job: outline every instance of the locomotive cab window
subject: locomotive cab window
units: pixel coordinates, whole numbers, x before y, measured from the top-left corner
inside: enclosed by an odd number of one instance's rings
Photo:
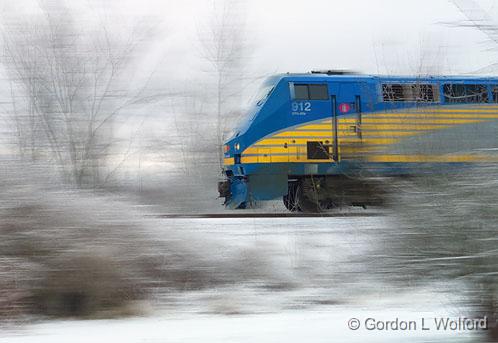
[[[443,88],[444,90],[444,94],[445,102],[450,103],[488,103],[488,96],[487,89],[486,85],[478,84],[445,84]]]
[[[294,93],[293,100],[329,100],[328,88],[327,84],[294,84]]]
[[[294,85],[294,99],[299,100],[309,100],[309,96],[308,87],[307,85],[296,85],[298,84]]]
[[[309,85],[309,90],[310,100],[328,100],[329,96],[328,93],[328,89],[327,85],[320,85],[313,84]]]

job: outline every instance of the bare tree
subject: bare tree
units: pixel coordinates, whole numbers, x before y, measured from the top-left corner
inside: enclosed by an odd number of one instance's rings
[[[479,3],[473,0],[451,0],[455,7],[464,15],[466,19],[448,23],[450,27],[473,28],[484,34],[492,45],[498,45],[498,23],[490,14],[490,13],[482,8]],[[494,63],[480,68],[476,70],[469,71],[470,74],[480,74],[485,73],[496,74],[496,70],[498,63]]]
[[[246,32],[243,10],[244,3],[240,0],[223,0],[214,2],[209,22],[202,29],[200,33],[201,50],[202,58],[209,64],[213,82],[213,92],[215,119],[216,145],[220,167],[222,164],[222,146],[228,130],[239,107],[244,85],[244,66],[247,61],[248,52],[245,38]]]
[[[65,181],[80,186],[97,186],[107,178],[102,174],[107,166],[113,144],[113,131],[118,115],[124,110],[132,106],[149,102],[152,98],[146,94],[147,80],[139,87],[133,86],[131,68],[136,65],[137,57],[150,30],[149,25],[138,25],[126,35],[118,35],[113,28],[101,21],[98,25],[86,25],[78,21],[75,11],[63,0],[41,1],[39,14],[24,17],[11,13],[3,13],[3,53],[1,61],[6,72],[12,103],[11,116],[15,125],[20,155],[31,160],[46,159],[57,165]]]
[[[386,266],[395,267],[386,269],[387,273],[396,280],[406,282],[410,285],[433,281],[454,281],[458,286],[459,293],[465,301],[467,315],[471,314],[475,318],[488,318],[487,341],[498,342],[498,262],[498,252],[496,248],[498,203],[497,180],[498,164],[487,163],[470,168],[456,169],[447,173],[431,170],[410,179],[393,181],[390,186],[392,190],[392,205],[397,217],[396,224],[392,229],[388,229],[386,243],[383,247],[383,255],[378,258]],[[468,143],[464,148],[457,143],[464,138],[455,134],[453,143],[447,136],[444,142],[460,149],[459,153],[472,153],[483,150],[492,151],[497,145],[496,132],[497,122],[489,121],[486,127],[467,132],[465,138]],[[498,43],[496,23],[472,0],[451,0],[465,16],[468,20],[454,26],[474,27],[487,35],[492,42]],[[471,97],[488,96],[485,90],[476,91]],[[485,142],[479,140],[480,136],[488,138]],[[456,102],[463,101],[457,98]]]
[[[498,271],[496,241],[498,231],[497,220],[498,197],[496,175],[498,169],[496,165],[484,165],[450,174],[433,176],[425,175],[410,179],[395,181],[391,183],[393,199],[391,205],[396,214],[396,224],[385,232],[386,239],[379,259],[382,263],[387,276],[410,286],[443,281],[453,281],[458,287],[458,294],[462,296],[462,301],[466,306],[463,315],[480,319],[484,317],[488,318],[488,338],[493,342],[498,341],[498,327],[496,323],[498,312],[498,298],[497,279]]]

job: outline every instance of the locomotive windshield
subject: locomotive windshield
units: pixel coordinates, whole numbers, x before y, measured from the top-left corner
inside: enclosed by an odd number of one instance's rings
[[[247,114],[244,118],[239,124],[237,128],[233,131],[233,135],[230,137],[236,137],[245,132],[249,127],[252,121],[256,116],[262,108],[263,105],[270,95],[271,95],[278,83],[281,79],[283,75],[276,75],[265,80],[259,88],[255,94],[250,100],[248,105]]]
[[[260,86],[259,88],[251,100],[251,104],[257,103],[256,104],[257,106],[261,106],[271,94],[276,85],[281,78],[282,77],[278,75],[266,79]]]
[[[265,84],[259,89],[255,98],[256,100],[257,98],[257,105],[260,106],[261,106],[271,93],[274,87],[274,84],[268,85]]]

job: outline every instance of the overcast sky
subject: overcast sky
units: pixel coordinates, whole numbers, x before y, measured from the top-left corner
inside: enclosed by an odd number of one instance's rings
[[[457,28],[446,23],[462,21],[464,17],[450,0],[241,0],[245,5],[240,16],[246,20],[246,37],[251,53],[248,59],[251,74],[264,74],[278,72],[300,72],[315,69],[348,69],[366,73],[393,74],[432,73],[459,74],[478,70],[498,60],[497,47],[483,34],[472,28]],[[209,18],[214,3],[224,0],[121,0],[116,3],[128,17],[137,19],[152,17],[161,22],[161,34],[155,48],[156,53],[165,57],[161,62],[165,70],[170,71],[173,78],[198,72],[199,35]],[[493,18],[498,18],[498,9],[491,0],[457,0],[469,4],[475,1]],[[68,1],[71,5],[82,6],[86,3],[106,5],[112,0],[86,0],[81,2]],[[36,6],[37,0],[20,0],[17,11],[25,11],[29,1]],[[3,6],[15,6],[18,2],[0,0]]]
[[[497,48],[483,33],[471,28],[456,28],[445,23],[460,21],[465,18],[449,0],[340,0],[251,0],[246,3],[245,15],[247,22],[247,39],[251,45],[252,56],[250,60],[253,70],[259,73],[308,71],[314,69],[348,69],[369,73],[408,74],[420,72],[455,74],[475,71],[498,60]],[[187,68],[198,56],[197,36],[199,30],[206,21],[212,5],[212,0],[185,0],[181,2],[158,0],[137,1],[128,0],[127,9],[137,15],[152,14],[161,17],[165,34],[161,48],[168,51],[167,62],[173,72]],[[494,18],[498,14],[492,1],[482,0],[478,4]]]

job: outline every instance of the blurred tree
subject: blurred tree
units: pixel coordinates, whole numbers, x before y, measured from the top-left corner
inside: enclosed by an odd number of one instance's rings
[[[498,340],[497,315],[498,250],[497,246],[498,232],[498,167],[489,164],[448,174],[428,175],[392,183],[394,188],[391,206],[395,210],[397,221],[386,237],[382,260],[388,274],[396,280],[414,285],[443,280],[453,280],[459,289],[454,291],[461,294],[475,317],[487,316],[489,323],[489,334],[494,340]],[[468,318],[470,313],[464,313]]]
[[[488,318],[488,341],[498,342],[498,250],[497,246],[498,234],[498,164],[487,164],[445,173],[440,170],[428,170],[425,174],[406,180],[398,180],[390,184],[392,197],[391,205],[396,214],[397,221],[388,231],[382,253],[379,257],[386,274],[398,281],[412,285],[434,281],[445,281],[452,280],[458,289],[454,292],[461,294],[466,302],[465,307],[474,313],[462,313],[468,317]],[[488,36],[493,43],[498,43],[496,36],[498,26],[474,0],[451,0],[467,19],[454,25],[476,28]],[[496,123],[488,122],[487,132],[482,132],[482,128],[472,136],[463,137],[455,136],[452,146],[458,147],[457,140],[465,139],[471,148],[466,153],[485,151],[489,154],[493,153],[492,145],[496,146]],[[490,146],[480,146],[478,135],[487,136]]]
[[[95,187],[101,185],[107,178],[112,148],[115,141],[113,131],[117,116],[124,110],[135,105],[147,103],[156,98],[147,93],[148,79],[137,86],[131,69],[137,66],[139,53],[143,55],[145,39],[151,35],[152,29],[150,24],[135,25],[128,33],[122,34],[113,26],[93,17],[88,19],[64,0],[39,1],[39,12],[26,15],[15,10],[2,12],[3,25],[2,30],[3,54],[1,60],[6,73],[12,103],[11,118],[15,125],[19,153],[23,159],[51,161],[58,169],[66,182],[82,187]]]
[[[247,82],[243,77],[248,58],[249,52],[247,48],[245,19],[244,14],[244,2],[240,0],[214,0],[209,22],[201,30],[199,37],[201,44],[201,56],[209,65],[213,83],[213,92],[215,118],[216,146],[220,168],[223,164],[223,158],[222,145],[230,128],[240,111],[240,104],[244,87]]]

